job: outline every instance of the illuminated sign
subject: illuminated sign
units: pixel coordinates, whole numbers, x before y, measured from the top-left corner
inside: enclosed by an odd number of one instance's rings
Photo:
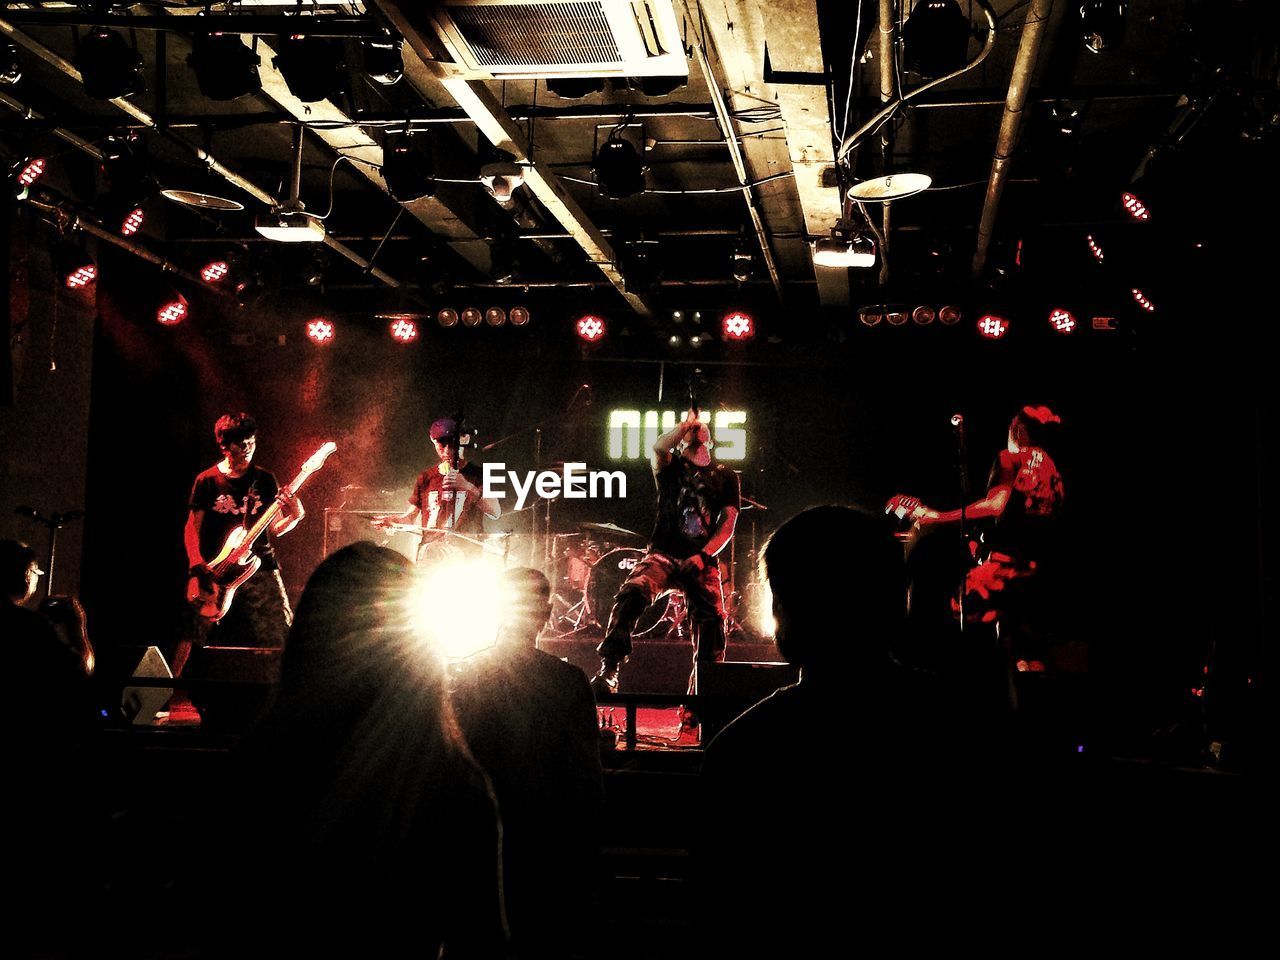
[[[613,460],[635,460],[648,459],[649,453],[659,436],[672,430],[683,415],[672,411],[645,410],[611,410],[608,419],[608,456]],[[713,413],[710,423],[715,456],[722,461],[742,461],[747,456],[747,412],[743,410],[720,410]]]

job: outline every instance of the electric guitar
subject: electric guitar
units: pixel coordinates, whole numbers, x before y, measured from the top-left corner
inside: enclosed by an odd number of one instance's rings
[[[914,524],[924,515],[927,509],[917,497],[900,494],[896,494],[886,504],[884,509],[886,514],[893,514],[899,520]]]
[[[230,531],[220,552],[208,564],[212,576],[193,576],[188,584],[187,601],[204,620],[215,622],[221,620],[229,610],[236,589],[260,569],[261,559],[251,552],[254,542],[278,516],[281,509],[281,502],[276,498],[250,528],[239,526]],[[298,474],[285,489],[294,495],[312,474],[320,469],[337,448],[335,442],[329,441],[322,445],[303,465]]]

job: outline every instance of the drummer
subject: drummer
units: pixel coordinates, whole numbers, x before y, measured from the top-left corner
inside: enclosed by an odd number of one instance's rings
[[[439,462],[418,475],[407,511],[400,515],[383,515],[372,518],[373,525],[381,527],[409,524],[420,519],[422,534],[417,554],[418,562],[424,562],[431,547],[446,539],[474,543],[483,532],[482,515],[496,520],[502,512],[498,499],[482,497],[483,474],[480,467],[467,461],[467,446],[460,434],[459,423],[451,418],[441,418],[431,424],[429,434]],[[455,461],[458,469],[450,468]],[[448,534],[459,534],[455,539]]]

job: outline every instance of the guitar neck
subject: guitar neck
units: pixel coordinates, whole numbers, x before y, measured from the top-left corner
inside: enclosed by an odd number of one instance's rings
[[[280,513],[282,508],[279,500],[275,499],[252,526],[239,546],[227,559],[226,563],[238,563],[250,550],[256,540],[276,518]],[[288,487],[283,488],[295,494],[314,470],[310,470],[304,467]]]

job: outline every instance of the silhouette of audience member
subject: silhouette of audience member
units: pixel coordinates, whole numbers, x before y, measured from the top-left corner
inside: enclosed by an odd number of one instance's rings
[[[414,576],[411,564],[396,552],[362,541],[335,552],[318,567],[302,595],[285,652],[279,694],[261,722],[240,744],[238,790],[226,801],[247,814],[234,854],[221,864],[223,891],[256,891],[249,942],[277,955],[503,957],[506,935],[501,883],[500,834],[492,791],[463,741],[448,701],[443,660],[422,639],[412,620]],[[266,924],[266,945],[257,930]]]
[[[509,570],[503,579],[510,609],[495,647],[466,664],[455,684],[454,704],[468,744],[493,783],[502,817],[506,900],[516,956],[567,958],[585,956],[591,928],[598,827],[604,797],[596,709],[587,678],[581,670],[537,649],[535,644],[551,613],[549,582],[541,573],[528,567]]]
[[[786,660],[801,667],[800,682],[776,692],[738,717],[707,746],[702,773],[705,830],[698,854],[708,907],[705,930],[712,953],[725,956],[808,955],[805,950],[849,948],[860,924],[884,922],[899,907],[908,915],[934,878],[921,872],[919,858],[949,815],[938,813],[937,779],[946,775],[951,731],[941,720],[944,701],[923,676],[911,673],[894,661],[889,650],[901,626],[905,600],[901,551],[881,519],[844,506],[822,506],[803,511],[776,530],[763,550],[762,565],[772,596],[778,650]],[[840,544],[840,564],[827,559],[832,543]]]

